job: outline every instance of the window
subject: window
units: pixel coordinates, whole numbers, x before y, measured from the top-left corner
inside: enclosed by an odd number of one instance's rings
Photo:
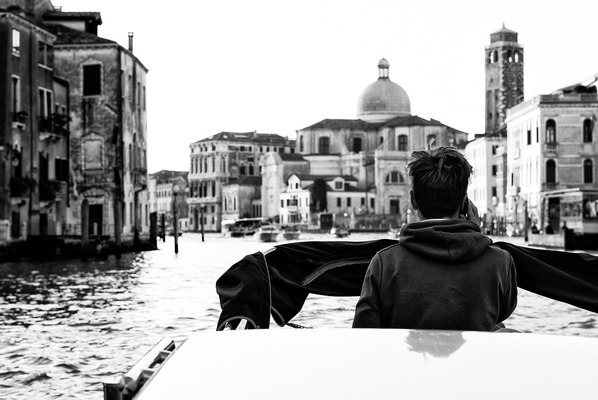
[[[398,151],[408,151],[408,136],[406,135],[399,135],[398,140]]]
[[[532,141],[532,133],[531,128],[527,130],[527,145],[531,145]]]
[[[358,153],[362,151],[362,139],[357,137],[355,138],[353,138],[353,144],[352,142],[353,151],[354,153]]]
[[[496,176],[497,174],[498,169],[497,165],[492,165],[492,176]]]
[[[68,165],[68,160],[66,159],[59,158],[55,158],[54,162],[55,170],[55,176],[56,180],[64,181],[68,181],[69,170]]]
[[[492,196],[493,197],[497,197],[497,188],[496,186],[492,186],[491,190]]]
[[[16,117],[16,112],[17,114],[20,110],[20,102],[21,98],[20,93],[20,78],[16,76],[12,76],[11,95],[11,106],[12,106],[11,110],[13,114],[13,117]]]
[[[546,121],[546,142],[549,143],[556,143],[556,124],[554,120],[550,119]]]
[[[240,165],[239,172],[240,175],[245,175],[246,173],[245,165],[241,164],[243,165]]]
[[[101,64],[94,64],[90,65],[83,65],[83,96],[92,96],[101,94]]]
[[[344,189],[343,188],[343,182],[341,181],[336,181],[335,184],[335,189],[340,190]]]
[[[388,183],[404,183],[404,179],[402,175],[397,171],[391,171],[386,177],[385,182]]]
[[[39,41],[38,50],[39,48],[38,55],[38,64],[51,68],[53,67],[53,49],[51,45],[47,43]]]
[[[330,149],[329,146],[330,141],[328,137],[323,137],[319,138],[319,154],[329,154]]]
[[[341,198],[337,198],[337,207],[339,207],[340,209],[341,205]]]
[[[38,103],[40,112],[40,116],[43,120],[49,118],[52,113],[53,108],[52,99],[52,93],[50,90],[43,88],[38,88]]]
[[[302,152],[304,151],[304,137],[302,136],[300,136],[299,141],[299,151]]]
[[[249,163],[248,168],[248,174],[251,176],[255,175],[254,174],[254,165],[251,163]]]
[[[347,207],[351,207],[351,198],[349,197],[347,197]]]
[[[549,183],[556,183],[556,164],[554,160],[548,160],[546,163],[546,182]]]
[[[13,54],[18,55],[20,54],[20,31],[16,29],[12,29],[12,50]]]
[[[592,131],[592,121],[589,119],[585,119],[583,123],[583,141],[584,143],[588,143],[592,142],[593,138]]]
[[[588,159],[586,159],[585,161],[584,159],[583,170],[583,175],[584,183],[593,183],[593,164],[592,160]]]

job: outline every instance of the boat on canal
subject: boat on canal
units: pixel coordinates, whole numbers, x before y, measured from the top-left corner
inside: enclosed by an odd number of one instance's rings
[[[534,398],[551,399],[574,398],[593,398],[598,390],[598,382],[594,376],[598,366],[598,338],[521,333],[510,329],[492,332],[393,329],[307,329],[292,322],[309,294],[332,296],[358,296],[365,271],[371,258],[377,251],[396,243],[395,239],[380,239],[365,242],[331,241],[284,243],[266,251],[248,255],[233,265],[218,279],[216,286],[222,309],[215,331],[194,334],[176,347],[172,339],[164,338],[116,383],[104,384],[104,399],[109,400],[119,399],[150,400],[168,398],[202,399],[207,398],[334,398],[351,399],[374,398],[469,398],[473,399]],[[515,261],[519,288],[598,313],[598,257],[583,253],[572,253],[523,247],[496,241],[497,246],[509,252]]]
[[[271,222],[269,219],[261,217],[254,218],[242,218],[234,221],[234,222],[230,228],[230,237],[240,237],[253,236],[257,232],[259,228],[266,225],[271,224]]]
[[[252,237],[261,242],[277,242],[282,236],[282,231],[278,229],[275,225],[264,225],[259,227]]]
[[[341,226],[336,226],[332,228],[331,227],[330,234],[338,238],[342,238],[346,237],[350,235],[350,229],[343,225],[339,225]]]

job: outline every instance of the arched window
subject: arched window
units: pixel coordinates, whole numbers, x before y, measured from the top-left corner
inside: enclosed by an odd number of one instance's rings
[[[583,170],[583,182],[586,183],[593,183],[593,164],[592,160],[588,159],[586,159],[585,161],[584,159]]]
[[[498,52],[495,50],[492,54],[492,62],[494,63],[498,62]]]
[[[358,137],[354,137],[352,140],[352,145],[353,151],[354,153],[358,153],[362,151],[362,138]]]
[[[253,176],[254,174],[254,167],[253,163],[249,163],[248,166],[248,175]]]
[[[401,173],[395,170],[389,173],[386,177],[385,182],[388,183],[404,183],[404,179]]]
[[[408,151],[408,136],[406,135],[399,135],[398,138],[398,151]]]
[[[322,137],[320,138],[319,139],[319,154],[329,154],[330,150],[329,145],[330,147],[330,139],[327,137]]]
[[[549,118],[546,122],[546,142],[549,143],[556,143],[556,124],[554,120]]]
[[[246,173],[245,165],[243,164],[242,163],[239,167],[239,175],[245,175]]]
[[[300,136],[299,145],[299,150],[302,154],[304,150],[304,137],[302,136]]]
[[[592,125],[593,125],[591,120],[586,118],[583,122],[583,141],[584,143],[588,143],[592,142],[593,138],[592,132],[593,128]]]
[[[513,62],[513,55],[512,50],[507,50],[507,59],[509,63]]]
[[[549,183],[556,183],[556,164],[554,160],[548,160],[546,163],[546,182]]]

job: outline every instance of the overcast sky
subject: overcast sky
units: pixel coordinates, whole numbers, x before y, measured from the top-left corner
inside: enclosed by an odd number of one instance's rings
[[[587,79],[598,72],[598,0],[541,1],[507,0],[486,1],[478,0],[363,0],[306,0],[298,1],[268,0],[168,0],[52,0],[54,6],[62,6],[64,11],[100,11],[103,21],[98,34],[128,47],[128,32],[134,32],[134,52],[148,69],[148,161],[150,173],[163,169],[188,170],[190,143],[222,131],[273,133],[294,138],[296,131],[326,118],[356,118],[357,99],[364,88],[378,78],[377,62],[384,56],[390,63],[390,79],[405,89],[410,97],[412,114],[435,119],[468,133],[482,133],[484,128],[484,47],[490,43],[489,35],[503,26],[519,33],[519,43],[524,46],[525,99]]]

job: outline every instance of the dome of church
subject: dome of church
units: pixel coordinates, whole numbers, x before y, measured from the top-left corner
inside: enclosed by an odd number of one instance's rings
[[[377,81],[366,87],[359,97],[357,109],[357,117],[368,122],[384,122],[398,116],[406,116],[411,114],[409,97],[403,88],[389,79],[389,62],[383,58],[378,62],[379,73],[379,77]]]

